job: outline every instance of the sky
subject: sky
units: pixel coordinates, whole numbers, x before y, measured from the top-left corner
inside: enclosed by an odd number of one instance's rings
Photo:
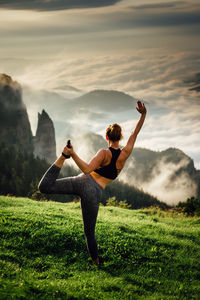
[[[193,159],[196,167],[200,170],[200,102],[199,93],[195,87],[199,86],[200,48],[200,2],[195,0],[177,1],[145,0],[86,0],[47,0],[41,1],[13,0],[0,1],[0,72],[8,74],[24,86],[28,86],[33,90],[38,91],[42,90],[53,91],[72,98],[95,89],[112,89],[124,92],[145,103],[148,110],[146,122],[136,145],[154,150],[162,150],[172,147],[180,148]],[[124,129],[126,138],[132,129],[133,123],[138,121],[134,111],[132,120],[130,115],[124,115],[122,124]],[[29,108],[33,131],[35,118]],[[81,119],[72,121],[78,124],[85,121],[83,115]],[[103,134],[103,128],[98,128],[98,133]]]

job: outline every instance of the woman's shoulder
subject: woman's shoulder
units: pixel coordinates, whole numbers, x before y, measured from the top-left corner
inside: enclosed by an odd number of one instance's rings
[[[97,156],[101,157],[103,160],[107,157],[108,157],[108,149],[102,148],[100,149],[99,149],[96,155]]]
[[[127,158],[128,158],[124,147],[121,149],[121,151],[119,156],[119,160],[125,160],[126,162]]]

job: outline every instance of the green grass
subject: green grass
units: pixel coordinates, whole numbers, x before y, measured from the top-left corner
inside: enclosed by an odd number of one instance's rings
[[[99,299],[192,299],[200,299],[200,218],[186,218],[181,215],[171,215],[158,209],[130,210],[112,207],[100,207],[96,230],[96,234],[99,245],[99,253],[101,261],[100,268],[89,264],[83,230],[80,207],[79,203],[36,202],[27,198],[16,198],[0,196],[0,299]]]

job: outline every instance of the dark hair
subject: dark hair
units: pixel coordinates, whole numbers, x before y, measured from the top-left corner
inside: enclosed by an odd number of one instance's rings
[[[114,141],[112,142],[119,141],[122,137],[122,131],[121,126],[115,123],[115,124],[110,125],[106,130],[106,134],[109,139],[109,140]]]

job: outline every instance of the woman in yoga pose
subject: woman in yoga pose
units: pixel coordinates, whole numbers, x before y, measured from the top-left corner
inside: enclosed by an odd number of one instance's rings
[[[71,145],[71,148],[66,146],[63,150],[62,154],[59,157],[46,172],[39,183],[39,189],[42,193],[55,194],[74,194],[80,196],[84,228],[84,232],[86,239],[88,251],[92,259],[92,263],[98,265],[99,263],[97,244],[95,237],[95,226],[100,202],[103,189],[116,178],[124,166],[133,149],[137,136],[144,122],[146,115],[146,109],[144,104],[139,101],[138,100],[136,108],[141,115],[139,120],[135,128],[131,134],[125,147],[121,150],[119,147],[119,142],[122,138],[121,127],[117,124],[110,125],[106,131],[106,138],[110,149],[100,149],[88,164],[78,156]],[[65,160],[69,154],[83,173],[77,176],[57,179]]]

